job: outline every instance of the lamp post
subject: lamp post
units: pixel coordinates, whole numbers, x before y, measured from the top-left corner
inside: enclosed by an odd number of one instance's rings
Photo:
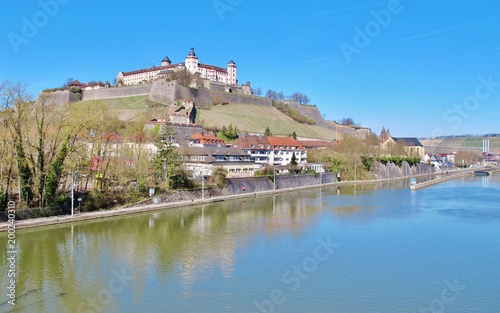
[[[204,163],[202,166],[202,173],[201,171],[202,177],[201,176],[202,180],[202,199],[203,201],[205,197],[204,193],[205,195],[204,190]]]
[[[71,190],[71,215],[73,218],[74,214],[74,177],[75,173],[76,172],[72,171],[72,175]]]
[[[273,165],[273,178],[274,176],[273,180],[274,186],[274,192],[276,189],[276,170]]]

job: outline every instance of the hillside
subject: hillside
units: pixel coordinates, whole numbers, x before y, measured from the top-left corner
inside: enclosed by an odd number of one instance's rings
[[[158,105],[158,104],[152,101],[148,100],[148,96],[146,95],[144,96],[136,96],[119,98],[115,98],[96,100],[86,100],[78,102],[80,103],[98,103],[98,102],[107,104],[109,106],[109,110],[114,113],[113,115],[125,121],[133,120],[139,116],[145,114],[149,114],[152,118],[156,114],[158,114],[164,111],[164,107],[158,108],[151,108]]]
[[[298,123],[273,107],[244,104],[229,104],[209,107],[205,109],[198,109],[197,114],[196,123],[201,125],[206,128],[220,128],[231,123],[241,131],[246,131],[252,133],[263,133],[268,126],[273,134],[286,136],[294,132],[301,137],[314,138],[328,140],[333,140],[335,137],[335,131],[322,127]]]
[[[483,139],[487,138],[481,137],[455,137],[453,138],[449,138],[429,139],[421,140],[421,143],[425,146],[426,151],[434,153],[443,153],[454,152],[462,150],[470,150],[480,152],[482,152]],[[500,137],[493,137],[489,138],[490,142],[490,151],[496,153],[500,153]]]
[[[339,125],[337,131],[333,126],[333,122],[321,120],[326,127],[327,124],[329,128],[316,125],[311,125],[299,123],[275,108],[271,106],[248,104],[231,103],[226,105],[206,106],[198,107],[197,112],[196,123],[206,128],[216,128],[220,129],[224,126],[228,126],[231,123],[243,132],[256,133],[263,133],[268,126],[273,134],[287,136],[294,132],[300,137],[333,141],[338,134],[339,138],[348,133],[354,136],[354,128]],[[147,95],[95,100],[88,100],[80,101],[80,103],[106,103],[113,115],[125,121],[130,121],[145,115],[148,119],[157,118],[166,118],[167,114],[172,108],[153,101],[149,100]]]

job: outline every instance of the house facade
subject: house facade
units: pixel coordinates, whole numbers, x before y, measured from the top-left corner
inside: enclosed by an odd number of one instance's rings
[[[241,149],[245,153],[251,156],[255,161],[255,163],[261,166],[286,166],[291,164],[293,156],[293,154],[298,165],[307,163],[307,151],[298,141],[290,137],[264,136],[248,135],[239,138],[233,143],[233,147]]]
[[[193,147],[188,149],[184,152],[182,157],[185,169],[193,173],[193,177],[207,176],[211,176],[212,172],[215,167],[220,167],[227,170],[229,178],[240,177],[254,176],[256,170],[260,168],[249,155],[239,149],[230,147]]]

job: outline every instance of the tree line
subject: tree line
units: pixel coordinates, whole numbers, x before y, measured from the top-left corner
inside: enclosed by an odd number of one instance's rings
[[[281,91],[277,91],[270,89],[269,88],[265,94],[265,97],[274,100],[279,101],[288,100],[292,100],[297,102],[301,104],[309,104],[310,100],[308,96],[300,92],[295,92],[291,95],[287,96]],[[263,93],[261,87],[257,87],[253,89],[252,88],[252,93],[255,95],[260,97]]]
[[[168,127],[156,132],[145,130],[145,123],[151,116],[142,116],[131,122],[125,122],[115,118],[104,101],[80,101],[64,105],[53,104],[50,93],[41,93],[35,101],[29,94],[24,85],[6,80],[0,83],[0,207],[5,207],[6,202],[14,197],[19,200],[19,207],[36,207],[57,206],[68,200],[69,190],[73,185],[77,192],[88,192],[91,199],[114,199],[98,195],[131,187],[129,195],[137,191],[137,196],[147,193],[149,187],[154,186],[161,189],[178,188],[188,188],[193,186],[182,166],[181,156],[172,139],[172,132]],[[71,177],[78,177],[73,184]],[[94,203],[95,207],[99,208],[99,203]]]

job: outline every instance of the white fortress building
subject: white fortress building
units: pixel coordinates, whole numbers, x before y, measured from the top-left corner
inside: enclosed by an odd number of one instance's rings
[[[117,85],[134,85],[138,84],[149,83],[160,77],[165,76],[171,71],[181,70],[185,68],[192,74],[199,73],[200,77],[215,82],[219,82],[229,86],[237,86],[237,67],[234,61],[230,60],[227,64],[227,68],[223,68],[211,65],[199,63],[199,60],[195,53],[194,48],[190,48],[190,53],[186,56],[185,61],[173,65],[167,55],[162,61],[161,66],[154,66],[150,68],[143,69],[127,72],[119,72],[116,78]]]

